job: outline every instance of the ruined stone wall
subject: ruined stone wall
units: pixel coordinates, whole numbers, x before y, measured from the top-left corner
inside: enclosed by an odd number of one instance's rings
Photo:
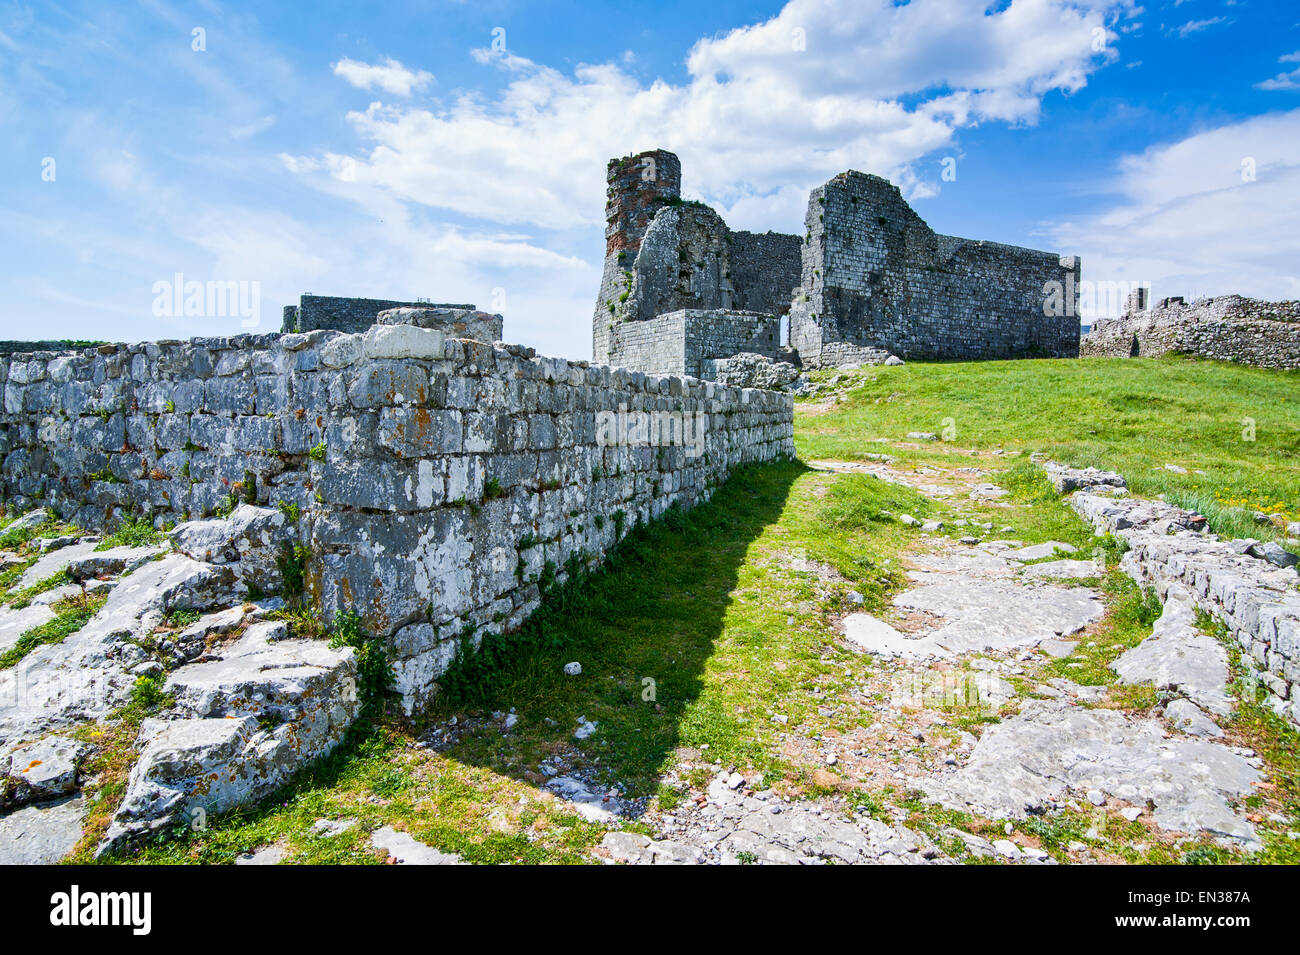
[[[421,308],[441,308],[473,310],[475,306],[464,304],[440,304],[312,295],[303,294],[299,306],[285,306],[283,313],[282,332],[306,332],[323,329],[330,329],[352,333],[363,332],[377,321],[378,314],[383,311],[402,307]]]
[[[733,304],[737,310],[782,315],[788,313],[792,296],[801,279],[801,239],[797,236],[772,232],[760,233],[733,230],[730,234],[730,269],[735,290]]]
[[[799,278],[799,238],[772,233],[733,232],[717,212],[705,204],[680,199],[680,164],[674,154],[662,150],[610,161],[607,192],[606,261],[593,319],[593,353],[596,361],[617,361],[611,351],[615,329],[684,309],[784,314],[788,310],[791,293]],[[661,174],[661,180],[644,179],[651,172]],[[634,331],[624,338],[628,341],[642,337]]]
[[[733,356],[743,352],[763,355],[774,360],[783,358],[780,347],[780,319],[776,315],[713,309],[682,309],[645,320],[618,324],[612,331],[608,359],[610,364],[656,374],[671,374],[705,378],[709,360]]]
[[[686,312],[679,311],[643,321],[616,324],[610,331],[605,360],[612,366],[633,369],[655,375],[687,375],[686,344]]]
[[[1075,357],[1078,353],[1080,329],[1077,308],[1079,260],[999,243],[969,240],[936,234],[908,205],[896,187],[879,177],[848,171],[813,190],[805,221],[800,288],[790,310],[790,342],[808,365],[823,364],[823,348],[830,343],[880,348],[905,358],[978,359],[1029,356]],[[1060,316],[1044,315],[1047,283],[1058,283],[1061,293]]]
[[[667,204],[680,198],[681,179],[680,162],[674,154],[665,150],[655,150],[609,161],[607,165],[606,247],[602,278],[593,315],[593,361],[606,361],[608,355],[609,331],[615,321],[615,305],[624,300],[631,271],[646,231],[657,212]]]
[[[1120,566],[1143,584],[1153,586],[1164,600],[1174,591],[1181,591],[1199,608],[1222,622],[1242,648],[1243,654],[1267,692],[1273,710],[1300,725],[1300,596],[1296,590],[1296,571],[1275,566],[1212,534],[1189,533],[1183,529],[1194,520],[1205,520],[1164,502],[1111,497],[1081,490],[1068,498],[1072,507],[1101,532],[1115,533],[1130,545]]]
[[[378,324],[361,335],[330,331],[106,346],[65,354],[37,353],[0,361],[0,494],[19,510],[44,503],[83,526],[97,528],[136,510],[174,521],[223,510],[236,500],[299,506],[299,536],[309,549],[306,578],[312,604],[326,616],[353,606],[373,631],[389,635],[397,680],[408,709],[419,707],[464,634],[514,629],[535,609],[546,581],[563,582],[572,560],[593,566],[633,524],[657,517],[673,503],[689,506],[707,498],[737,465],[793,455],[791,398],[784,395],[536,356],[531,349],[448,338],[437,328]],[[643,413],[662,428],[666,441],[646,443]]]
[[[0,341],[0,356],[6,356],[18,353],[26,353],[42,351],[62,351],[77,347],[79,343],[61,340],[28,341],[10,340]],[[79,344],[91,344],[88,342]]]
[[[1143,299],[1134,299],[1130,310],[1119,319],[1099,319],[1081,342],[1080,355],[1087,357],[1154,357],[1169,353],[1178,353],[1269,368],[1300,369],[1300,301],[1268,302],[1233,295],[1198,300],[1188,304],[1181,298],[1167,298],[1148,310]]]

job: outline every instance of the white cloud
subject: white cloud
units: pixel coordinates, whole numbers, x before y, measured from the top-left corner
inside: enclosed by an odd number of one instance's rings
[[[378,88],[397,96],[408,97],[412,92],[422,90],[435,79],[432,74],[422,70],[411,70],[392,58],[386,58],[382,64],[368,64],[348,58],[344,58],[332,65],[333,72],[357,88],[368,90]]]
[[[1300,89],[1300,68],[1286,72],[1282,72],[1271,78],[1255,84],[1256,88],[1264,90],[1291,90]],[[1300,62],[1300,51],[1279,57],[1278,62],[1283,63]]]
[[[1230,18],[1219,16],[1200,20],[1190,20],[1172,30],[1180,39],[1221,24],[1225,24],[1233,22]]]
[[[1238,293],[1273,299],[1300,299],[1300,210],[1293,198],[1300,193],[1300,109],[1296,110],[1263,115],[1207,131],[1124,159],[1112,189],[1122,197],[1119,202],[1079,221],[1059,224],[1047,230],[1058,246],[1081,254],[1085,280],[1151,283],[1154,297]]]
[[[888,0],[793,0],[770,21],[697,42],[687,55],[688,81],[641,83],[616,63],[581,65],[568,74],[507,52],[473,50],[476,61],[508,73],[508,82],[496,96],[460,94],[432,109],[374,104],[347,117],[367,146],[365,154],[290,158],[285,167],[384,189],[398,199],[490,221],[555,229],[598,226],[602,221],[605,160],[659,145],[682,155],[686,190],[725,207],[788,216],[790,187],[800,192],[850,167],[909,181],[908,163],[952,143],[956,129],[982,122],[1034,123],[1048,92],[1072,93],[1085,85],[1090,74],[1116,58],[1114,24],[1132,8],[1131,0],[1014,0],[994,13],[966,0],[918,0],[900,6]]]

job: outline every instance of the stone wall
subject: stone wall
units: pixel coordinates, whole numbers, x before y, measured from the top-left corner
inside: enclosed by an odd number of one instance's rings
[[[743,352],[759,354],[774,360],[781,357],[779,317],[769,314],[711,309],[682,309],[641,321],[621,323],[615,326],[611,335],[608,359],[610,364],[651,373],[711,377],[705,373],[709,359],[730,357]]]
[[[790,342],[808,365],[832,364],[841,359],[826,347],[833,343],[879,349],[905,358],[980,359],[1026,356],[1074,357],[1078,354],[1080,329],[1077,307],[1079,264],[1076,258],[990,242],[963,239],[935,234],[905,201],[897,187],[882,178],[850,170],[812,191],[805,221],[800,288],[790,311]],[[1050,284],[1060,288],[1059,315],[1047,315]]]
[[[1154,357],[1169,353],[1178,353],[1269,368],[1300,369],[1300,301],[1267,302],[1234,295],[1196,300],[1188,305],[1182,297],[1167,298],[1147,310],[1144,296],[1132,298],[1124,315],[1117,319],[1099,319],[1081,342],[1080,354],[1086,357]]]
[[[299,306],[285,306],[283,312],[282,332],[307,332],[315,330],[330,329],[352,333],[363,332],[377,321],[378,314],[385,310],[405,307],[418,308],[441,308],[473,311],[476,306],[464,304],[436,304],[425,302],[406,302],[360,298],[321,296],[303,294]]]
[[[615,304],[624,300],[632,270],[645,233],[655,215],[668,204],[679,199],[681,182],[680,163],[676,155],[665,150],[655,150],[609,161],[607,165],[606,248],[601,282],[593,315],[593,361],[607,361],[610,330],[614,323]]]
[[[731,235],[729,262],[735,292],[733,302],[737,310],[783,314],[788,312],[793,292],[800,282],[801,270],[801,243],[798,236],[772,232],[760,233],[733,231]]]
[[[617,362],[611,351],[615,330],[684,309],[785,314],[799,276],[799,238],[775,233],[733,232],[717,212],[705,204],[680,199],[680,163],[674,154],[659,150],[611,161],[607,176],[606,259],[593,319],[593,354],[596,360]],[[635,331],[623,339],[628,342],[641,336]]]
[[[1110,496],[1092,488],[1076,492],[1069,498],[1071,505],[1101,533],[1114,533],[1130,545],[1120,566],[1142,583],[1154,587],[1163,600],[1180,591],[1199,608],[1221,621],[1241,647],[1244,659],[1256,673],[1275,712],[1300,725],[1300,595],[1295,568],[1282,568],[1251,554],[1237,542],[1221,541],[1217,536],[1190,530],[1204,525],[1204,519],[1166,503]]]
[[[240,501],[297,506],[299,539],[307,546],[306,582],[311,604],[326,616],[354,607],[373,631],[390,636],[397,682],[408,710],[419,707],[465,635],[517,628],[535,607],[547,582],[562,582],[575,564],[592,566],[635,524],[707,498],[737,465],[793,455],[791,397],[538,356],[529,348],[448,338],[441,329],[382,323],[359,335],[332,331],[103,346],[65,354],[35,353],[0,362],[0,494],[20,511],[44,503],[83,526],[97,528],[138,510],[162,521],[207,515]]]
[[[738,311],[790,316],[790,344],[809,367],[882,362],[893,356],[942,359],[1078,356],[1080,332],[1078,311],[1079,259],[1013,246],[940,235],[931,230],[887,180],[853,171],[837,176],[811,193],[803,236],[733,232],[712,207],[680,199],[681,165],[674,154],[658,150],[610,162],[607,178],[606,260],[593,318],[593,353],[597,361],[621,361],[635,367],[642,356],[658,362],[660,350],[642,342],[656,331],[673,335],[690,329],[672,322],[633,331],[627,327],[681,310]],[[620,342],[624,357],[614,357]],[[674,355],[685,346],[672,343]]]

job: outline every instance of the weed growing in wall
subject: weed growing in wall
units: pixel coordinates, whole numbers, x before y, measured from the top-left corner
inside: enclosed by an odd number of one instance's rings
[[[276,557],[276,563],[282,578],[281,594],[287,601],[296,602],[303,594],[306,564],[309,554],[308,548],[301,544],[291,544],[287,541],[282,543],[280,550]]]
[[[357,694],[360,705],[359,717],[364,720],[374,720],[383,716],[387,701],[393,691],[392,674],[383,640],[366,632],[361,625],[360,617],[353,611],[344,611],[337,614],[333,620],[330,646],[335,649],[349,647],[356,651],[357,675]]]

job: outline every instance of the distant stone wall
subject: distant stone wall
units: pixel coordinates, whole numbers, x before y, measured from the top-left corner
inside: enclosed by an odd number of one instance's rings
[[[944,236],[933,232],[886,179],[850,171],[813,190],[806,215],[800,288],[790,312],[790,342],[808,365],[833,364],[833,350],[823,359],[823,350],[833,343],[879,348],[904,358],[981,359],[1030,356],[1075,357],[1079,351],[1080,326],[1077,308],[1079,260],[1009,245]],[[1060,304],[1048,302],[1051,285],[1059,288]]]
[[[328,618],[341,608],[356,608],[372,631],[388,635],[397,682],[409,711],[421,706],[465,635],[516,629],[536,607],[547,581],[562,582],[575,565],[594,566],[628,528],[661,515],[670,505],[705,501],[737,465],[793,455],[791,397],[538,356],[527,348],[448,338],[441,329],[381,323],[358,335],[332,331],[105,346],[66,354],[37,353],[0,361],[0,494],[18,510],[45,503],[83,526],[98,528],[135,511],[174,521],[224,510],[237,500],[299,507],[299,537],[309,550],[306,579],[311,605]]]
[[[646,320],[619,324],[613,329],[608,360],[610,364],[652,373],[706,377],[710,359],[725,358],[745,352],[759,354],[775,360],[782,357],[780,346],[780,319],[775,315],[724,310],[682,309]]]
[[[617,324],[610,329],[605,359],[612,366],[632,369],[655,375],[686,375],[686,311],[679,311],[647,320]]]
[[[593,361],[607,361],[610,330],[615,322],[615,305],[622,302],[643,237],[655,215],[665,206],[680,198],[681,178],[680,163],[676,155],[665,150],[655,150],[609,161],[607,167],[606,230],[606,250],[601,281],[593,316]]]
[[[464,310],[474,310],[474,305],[400,301],[309,295],[301,295],[299,306],[285,306],[283,313],[282,331],[287,333],[329,329],[352,333],[363,332],[377,321],[378,314],[385,310],[404,307],[417,308],[442,308]]]
[[[1185,302],[1182,298],[1168,298],[1145,310],[1145,297],[1132,298],[1127,313],[1118,319],[1099,319],[1081,342],[1080,354],[1086,357],[1154,357],[1172,352],[1268,368],[1300,369],[1300,301],[1267,302],[1234,295]]]
[[[655,328],[674,335],[684,327],[669,322],[635,331],[624,328],[684,309],[790,315],[790,345],[808,367],[881,362],[891,357],[947,359],[1078,356],[1080,333],[1078,309],[1080,266],[1077,258],[1001,244],[940,235],[931,230],[887,180],[853,171],[837,176],[811,193],[803,236],[733,232],[717,212],[703,203],[680,200],[681,166],[675,154],[658,150],[610,161],[607,177],[606,260],[593,318],[593,353],[597,361],[661,360],[660,350],[643,343]],[[623,359],[614,358],[615,342],[623,344]]]

